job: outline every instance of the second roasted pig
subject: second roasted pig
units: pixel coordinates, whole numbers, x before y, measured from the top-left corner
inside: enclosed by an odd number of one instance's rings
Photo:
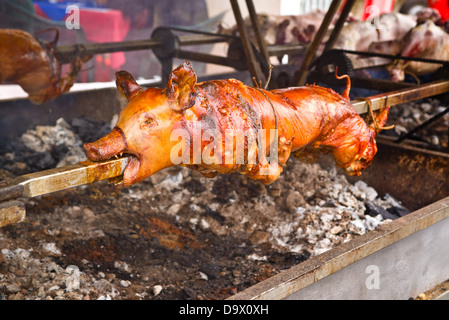
[[[345,168],[349,175],[359,175],[371,162],[377,151],[375,138],[378,131],[386,122],[389,108],[385,108],[376,116],[372,125],[367,125],[351,106],[348,96],[350,88],[349,77],[345,92],[341,95],[330,89],[317,86],[295,87],[268,91],[246,85],[234,79],[209,81],[198,83],[195,73],[187,60],[172,72],[166,88],[149,88],[145,90],[139,86],[129,73],[122,71],[117,73],[117,87],[130,101],[121,112],[117,123],[112,132],[95,142],[84,145],[88,159],[95,161],[105,160],[123,153],[130,155],[130,161],[123,175],[123,186],[129,186],[163,169],[177,164],[198,170],[206,176],[239,172],[265,184],[271,183],[279,177],[287,160],[292,153],[302,160],[314,162],[323,153],[331,152],[338,166]]]
[[[57,38],[52,42],[48,43],[38,40],[30,34],[24,31],[16,29],[0,29],[0,83],[8,83],[20,85],[25,92],[29,94],[29,100],[35,104],[40,104],[51,100],[68,91],[72,86],[83,64],[90,56],[84,59],[78,58],[71,63],[70,69],[65,77],[61,77],[61,65],[54,55],[55,45]]]
[[[369,45],[373,42],[388,41],[400,38],[416,25],[417,16],[408,15],[397,13],[385,13],[373,18],[371,23],[368,21],[352,21],[346,24],[341,30],[334,46],[335,49],[339,49],[361,51],[368,51]]]
[[[449,34],[431,20],[427,20],[413,28],[403,37],[396,40],[384,42],[376,42],[371,44],[369,50],[375,52],[414,58],[419,58],[449,61]],[[409,72],[416,76],[419,76],[436,71],[441,65],[439,64],[414,61],[401,60],[399,59],[387,67],[391,81],[404,81],[405,73]]]

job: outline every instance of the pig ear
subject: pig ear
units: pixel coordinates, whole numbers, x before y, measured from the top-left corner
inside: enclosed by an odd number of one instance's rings
[[[186,61],[178,67],[172,71],[169,78],[166,91],[167,96],[171,102],[171,108],[177,111],[182,111],[191,107],[192,107],[195,102],[196,93],[195,86],[197,79],[196,75],[189,61]]]
[[[137,83],[131,74],[125,71],[120,71],[116,72],[116,85],[118,89],[121,93],[123,95],[128,99],[128,102],[130,100],[136,95],[141,92],[143,92],[143,90]]]

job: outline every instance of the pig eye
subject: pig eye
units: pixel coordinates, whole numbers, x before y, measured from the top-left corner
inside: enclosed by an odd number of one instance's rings
[[[146,118],[148,119],[145,119],[144,124],[147,125],[152,125],[154,123],[154,119],[150,118]]]
[[[156,119],[155,119],[152,117],[148,116],[143,119],[142,118],[141,126],[146,128],[150,128],[155,126],[157,123]]]

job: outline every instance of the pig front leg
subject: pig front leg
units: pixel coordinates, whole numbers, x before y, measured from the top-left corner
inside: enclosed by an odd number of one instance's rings
[[[266,185],[270,184],[277,180],[282,172],[285,165],[290,156],[292,148],[292,140],[286,138],[280,129],[281,133],[278,137],[278,130],[274,139],[270,143],[268,147],[264,148],[268,152],[259,156],[259,161],[255,167],[251,170],[246,175],[252,179],[257,180]]]

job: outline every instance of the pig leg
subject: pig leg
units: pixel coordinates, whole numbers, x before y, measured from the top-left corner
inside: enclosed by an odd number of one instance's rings
[[[261,161],[257,166],[255,172],[252,171],[247,174],[248,177],[252,179],[257,180],[266,185],[273,183],[279,177],[283,170],[283,165],[280,165],[278,161]]]
[[[87,62],[92,56],[87,56],[83,58],[77,56],[76,60],[71,63],[70,68],[68,72],[65,77],[61,79],[60,88],[60,93],[64,93],[68,91],[73,85],[77,78],[78,74],[82,67],[83,63]]]

